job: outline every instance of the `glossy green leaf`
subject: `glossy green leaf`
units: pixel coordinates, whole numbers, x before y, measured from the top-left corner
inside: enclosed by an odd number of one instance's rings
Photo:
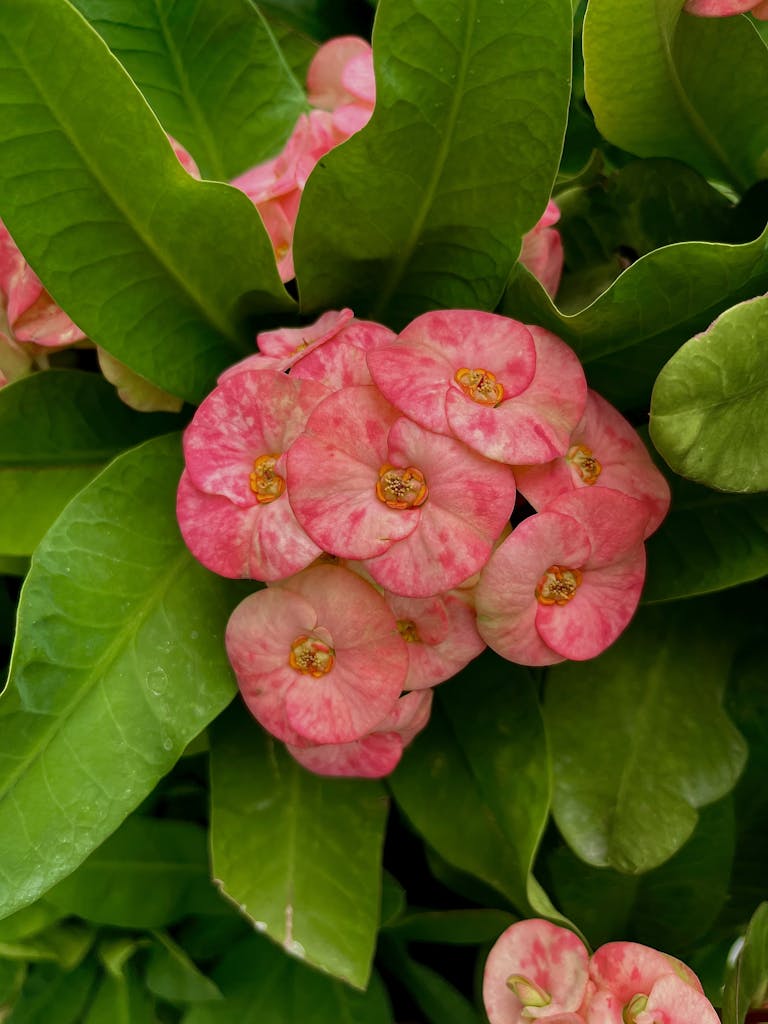
[[[490,909],[467,909],[448,911],[412,911],[405,914],[389,929],[396,935],[399,940],[454,945],[477,945],[492,942],[508,927],[518,919],[506,911]]]
[[[173,1004],[203,1002],[221,999],[222,995],[215,983],[201,972],[187,955],[184,950],[166,935],[157,933],[148,960],[145,975],[146,986],[156,996]]]
[[[309,65],[318,48],[318,43],[294,28],[279,17],[267,15],[267,23],[276,42],[295,78],[301,83],[305,83]],[[258,5],[263,9],[263,4]]]
[[[650,434],[654,444],[673,470],[688,478],[725,491],[751,492],[768,490],[768,364],[764,355],[768,344],[768,296],[742,303],[725,313],[702,335],[692,338],[678,351],[661,371],[653,391],[651,409]]]
[[[294,251],[302,303],[307,311],[349,304],[359,313],[398,327],[428,309],[443,307],[495,308],[519,249],[520,239],[543,212],[555,177],[565,129],[571,54],[571,5],[565,0],[539,0],[505,5],[504,0],[383,0],[378,9],[374,34],[377,98],[373,119],[358,135],[322,159],[306,186],[297,225]]]
[[[386,966],[408,990],[430,1024],[483,1024],[481,1015],[464,996],[439,973],[412,959],[402,945],[389,939],[382,946],[382,953]]]
[[[245,320],[248,313],[287,310],[292,305],[278,277],[271,245],[253,205],[243,194],[217,183],[195,181],[181,167],[141,94],[98,36],[69,4],[58,0],[6,0],[0,34],[0,142],[4,151],[0,172],[0,216],[50,292],[88,336],[141,375],[175,395],[196,401],[209,390],[218,372],[253,344]],[[73,54],[77,54],[77,75],[73,75]]]
[[[97,972],[95,961],[88,959],[72,972],[48,964],[36,966],[30,972],[19,999],[14,1007],[11,1024],[82,1024],[85,1010],[94,987]]]
[[[522,913],[553,914],[553,909],[531,875],[532,863],[548,816],[551,784],[548,750],[533,680],[528,672],[488,653],[438,689],[429,726],[412,744],[389,781],[396,801],[419,833],[451,865],[477,876],[500,892]]]
[[[254,935],[228,951],[213,976],[225,997],[224,1001],[194,1006],[183,1018],[182,1024],[267,1024],[358,1024],[393,1024],[385,989],[375,973],[366,992],[355,991],[348,986],[308,968],[260,936]]]
[[[370,781],[325,778],[307,772],[237,704],[211,728],[211,836],[214,875],[224,891],[259,928],[294,955],[362,989],[369,977],[379,919],[381,882],[381,852],[387,804],[381,785]]]
[[[697,809],[729,793],[745,763],[745,742],[722,709],[721,698],[737,638],[729,638],[725,610],[717,600],[700,600],[662,608],[642,608],[625,634],[605,653],[591,662],[560,664],[549,671],[544,712],[553,755],[555,779],[552,815],[572,850],[589,863],[633,874],[650,870],[667,860],[691,835],[698,819]]]
[[[72,914],[98,924],[137,929],[157,928],[174,922],[194,909],[195,890],[210,884],[205,831],[191,822],[173,821],[133,816],[88,857],[78,869],[49,891],[45,899],[63,914]]]
[[[0,550],[14,556],[31,554],[44,534],[70,499],[112,458],[126,448],[157,434],[177,429],[181,417],[162,414],[142,414],[128,408],[117,396],[113,387],[97,374],[71,370],[50,370],[17,381],[0,389],[0,484],[3,500],[0,504]]]
[[[764,902],[757,909],[750,922],[741,951],[735,964],[726,979],[723,1001],[722,1016],[723,1024],[743,1024],[750,1006],[758,1007],[768,1002],[768,902]]]
[[[628,267],[605,292],[583,310],[568,316],[557,309],[536,279],[521,266],[515,272],[503,300],[502,311],[525,322],[537,323],[555,332],[575,349],[584,365],[591,386],[620,407],[648,408],[652,387],[661,368],[683,342],[707,328],[718,315],[735,303],[768,291],[768,230],[752,242],[734,245],[691,241],[673,244],[651,252]]]
[[[0,702],[0,917],[30,902],[70,872],[111,833],[177,760],[189,741],[229,702],[235,688],[222,643],[225,619],[243,589],[204,570],[184,548],[175,520],[174,495],[182,464],[177,435],[151,441],[116,460],[69,505],[39,547],[21,596],[18,633],[9,685]]]
[[[747,18],[703,18],[681,13],[682,0],[590,0],[584,26],[585,92],[599,130],[609,141],[641,156],[670,156],[686,161],[705,174],[744,189],[768,171],[768,126],[762,114],[768,103],[768,50]]]
[[[167,0],[74,0],[74,4],[104,39],[145,96],[164,128],[190,151],[205,178],[227,181],[277,152],[307,105],[305,95],[286,63],[264,19],[250,0],[231,0],[223,5],[216,0],[198,0],[192,7]]]

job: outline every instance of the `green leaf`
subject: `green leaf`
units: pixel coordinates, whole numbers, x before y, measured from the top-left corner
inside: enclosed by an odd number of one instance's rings
[[[223,1002],[200,1004],[190,1009],[183,1019],[184,1024],[269,1024],[393,1024],[385,989],[375,973],[365,994],[352,990],[347,985],[309,969],[260,936],[254,935],[229,950],[212,976],[226,997]]]
[[[736,245],[689,241],[666,246],[642,257],[625,270],[607,290],[582,311],[567,316],[555,307],[536,279],[525,268],[517,267],[503,301],[502,313],[546,327],[569,343],[580,357],[591,385],[617,406],[648,408],[650,393],[659,370],[681,344],[698,331],[704,331],[718,315],[735,303],[768,291],[768,229],[754,241]]]
[[[148,945],[148,940],[127,935],[116,935],[112,933],[100,941],[97,948],[97,957],[106,970],[108,974],[118,980],[125,979],[125,967],[137,953]]]
[[[117,459],[66,508],[39,547],[21,595],[18,636],[12,660],[10,683],[0,703],[0,918],[32,901],[80,864],[123,820],[179,758],[188,742],[228,703],[235,688],[222,643],[226,618],[243,589],[204,570],[184,548],[175,520],[174,495],[182,464],[177,435],[149,442]]]
[[[480,1013],[442,975],[412,959],[400,944],[390,939],[382,943],[382,955],[388,968],[408,990],[430,1024],[482,1024]]]
[[[11,1018],[12,1024],[82,1024],[84,1012],[94,987],[97,972],[95,962],[89,958],[73,971],[65,971],[48,963],[32,967]]]
[[[741,303],[721,316],[704,334],[690,339],[672,358],[659,374],[652,396],[650,434],[654,444],[673,470],[688,478],[725,491],[751,492],[768,490],[768,364],[764,358],[768,337],[768,296]]]
[[[384,927],[393,923],[399,919],[405,910],[407,901],[405,890],[395,878],[385,869],[382,873],[382,884],[380,926]]]
[[[19,380],[0,389],[0,483],[4,499],[0,507],[0,550],[12,556],[29,555],[70,499],[111,459],[125,449],[157,434],[178,428],[180,417],[161,414],[140,414],[129,408],[118,398],[113,388],[100,375],[72,370],[51,370]]]
[[[14,941],[0,942],[0,957],[25,961],[53,961],[66,970],[71,970],[79,964],[88,952],[93,942],[93,929],[77,922],[55,924],[40,934],[27,938]]]
[[[201,972],[183,950],[165,934],[157,933],[150,954],[146,969],[145,980],[148,988],[155,996],[172,1003],[194,1003],[221,999],[222,995],[215,983]]]
[[[266,14],[280,19],[317,41],[323,41],[335,36],[349,34],[370,35],[370,19],[355,0],[260,0],[259,6]]]
[[[723,1024],[743,1024],[750,1006],[758,1007],[768,1001],[768,902],[764,902],[757,908],[748,927],[743,946],[736,962],[726,979],[723,1001],[722,1016]]]
[[[250,0],[230,0],[225,6],[214,0],[199,0],[192,7],[165,0],[73,0],[74,4],[99,33],[139,87],[166,130],[191,152],[205,178],[227,181],[277,152],[307,105],[302,88],[292,74],[265,21]]]
[[[671,156],[689,163],[707,176],[730,182],[742,189],[764,176],[768,167],[768,126],[762,113],[768,103],[768,50],[747,18],[707,19],[681,13],[682,0],[590,0],[584,26],[585,93],[599,130],[609,141],[641,156]]]
[[[504,895],[522,913],[555,914],[531,875],[532,863],[548,816],[551,784],[548,748],[531,673],[488,653],[437,691],[430,724],[407,751],[389,782],[396,801],[421,836],[451,865],[478,877]]]
[[[667,860],[691,835],[698,819],[697,809],[726,795],[732,788],[745,762],[745,743],[721,707],[721,697],[737,640],[737,620],[729,624],[728,607],[715,600],[701,599],[667,607],[641,609],[625,634],[609,650],[592,662],[560,664],[549,671],[544,710],[555,769],[553,816],[567,842],[580,857],[591,864],[633,874],[650,870]]]
[[[89,337],[141,375],[175,395],[198,402],[210,388],[218,372],[249,348],[248,313],[289,310],[292,305],[278,277],[271,244],[252,203],[240,192],[217,183],[195,181],[183,170],[146,102],[100,38],[68,3],[57,0],[7,0],[0,30],[0,143],[4,152],[0,172],[1,217],[15,239],[56,300]],[[73,77],[73,54],[77,54],[77,74]]]
[[[109,973],[103,975],[87,1014],[82,1018],[83,1024],[156,1024],[156,1019],[151,998],[139,977],[133,964],[129,962],[122,978]]]
[[[10,1008],[16,1000],[25,980],[27,972],[25,964],[9,960],[0,959],[0,1014],[7,1013]]]
[[[520,238],[543,213],[557,170],[566,122],[571,51],[571,5],[565,0],[528,0],[510,5],[501,0],[383,0],[378,9],[374,34],[377,98],[373,119],[360,133],[321,160],[306,186],[297,225],[294,251],[302,303],[307,311],[349,304],[359,313],[398,327],[428,309],[446,307],[495,308],[519,249]]]
[[[227,895],[267,934],[288,952],[362,989],[369,978],[379,918],[381,882],[381,851],[387,805],[381,785],[370,781],[325,778],[306,771],[238,705],[211,728],[211,836],[214,875]]]
[[[35,903],[22,909],[0,921],[0,943],[13,942],[26,939],[36,935],[43,931],[63,916],[53,905],[45,900],[40,900]]]
[[[506,911],[490,909],[468,909],[466,910],[408,912],[390,927],[389,931],[396,935],[399,940],[440,944],[477,945],[492,942],[508,927],[518,919]]]
[[[195,890],[210,884],[205,831],[191,822],[173,821],[133,816],[88,857],[78,869],[49,891],[45,899],[63,914],[72,914],[98,924],[137,929],[152,929],[172,923],[194,910]]]

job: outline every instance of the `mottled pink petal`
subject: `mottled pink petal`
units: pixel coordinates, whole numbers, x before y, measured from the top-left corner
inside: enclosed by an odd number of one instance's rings
[[[406,640],[409,659],[409,669],[404,685],[404,690],[421,690],[435,685],[452,677],[483,651],[486,645],[477,632],[475,612],[465,601],[448,594],[426,599],[403,598],[385,593],[386,598],[398,621],[398,628]]]
[[[321,347],[311,346],[294,364],[291,371],[293,376],[314,380],[333,390],[355,386],[369,385],[373,384],[366,360],[366,353],[374,349],[393,342],[396,338],[394,332],[382,325],[368,321],[353,320]]]
[[[667,975],[656,982],[651,990],[646,1008],[636,1015],[636,1024],[720,1024],[720,1017],[704,994],[683,981],[675,975]]]
[[[562,272],[564,257],[562,240],[558,231],[551,226],[560,219],[560,211],[551,199],[543,216],[530,232],[524,235],[519,260],[538,279],[551,297],[557,292]]]
[[[483,985],[483,999],[490,1024],[523,1024],[532,1018],[550,1021],[563,1021],[563,1015],[572,1014],[579,1020],[575,1012],[581,1005],[588,979],[588,953],[581,940],[570,931],[538,918],[516,922],[502,934],[490,952],[485,967]],[[525,1003],[509,985],[510,979],[524,997],[527,990],[531,992],[530,1001]],[[534,998],[537,989],[540,998]]]
[[[590,962],[590,977],[598,988],[607,990],[615,994],[624,1005],[638,993],[648,994],[658,979],[669,974],[678,975],[687,985],[703,992],[700,981],[694,972],[678,959],[649,947],[633,942],[613,942],[602,945],[593,955]]]
[[[283,328],[259,333],[256,338],[258,350],[265,355],[278,358],[298,356],[305,354],[315,347],[326,342],[337,334],[354,318],[352,309],[345,308],[339,311],[332,310],[322,314],[314,323],[298,328]]]
[[[553,503],[545,508],[574,518],[581,523],[590,538],[591,552],[585,567],[590,570],[597,570],[612,565],[642,544],[648,516],[648,508],[643,502],[607,488],[572,491],[557,497]]]

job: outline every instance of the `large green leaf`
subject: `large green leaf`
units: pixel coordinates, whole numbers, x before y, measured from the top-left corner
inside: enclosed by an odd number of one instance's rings
[[[768,490],[768,362],[765,355],[768,342],[768,296],[740,304],[720,316],[704,334],[691,339],[678,351],[661,371],[653,391],[651,408],[650,435],[656,447],[672,468],[683,476],[725,491],[751,492]]]
[[[381,884],[381,852],[387,804],[381,785],[370,781],[324,778],[307,772],[238,705],[211,729],[212,846],[214,874],[226,894],[255,922],[255,926],[283,945],[288,952],[362,989],[369,977],[379,919]]]
[[[39,965],[31,970],[11,1017],[12,1024],[82,1024],[85,1010],[96,983],[96,963],[90,958],[73,971],[65,971],[51,964]]]
[[[553,813],[557,824],[572,849],[587,862],[632,874],[644,872],[666,861],[691,835],[698,819],[698,809],[730,792],[745,762],[745,743],[721,707],[722,692],[737,641],[724,606],[717,600],[701,599],[667,607],[642,609],[624,636],[595,661],[558,665],[550,671],[546,691],[545,716],[552,749],[555,774]]]
[[[648,408],[649,397],[657,374],[679,346],[697,332],[705,330],[719,314],[735,303],[768,291],[768,229],[754,241],[737,245],[688,241],[666,246],[642,257],[625,270],[608,289],[583,310],[567,316],[555,306],[537,280],[525,268],[517,267],[503,301],[502,312],[526,322],[537,323],[553,331],[573,347],[584,364],[590,384],[609,400],[622,407]]]
[[[146,976],[147,988],[156,996],[172,1003],[195,1003],[222,999],[221,993],[213,981],[201,972],[181,947],[174,942],[166,935],[157,932],[147,963]]]
[[[218,183],[195,181],[183,170],[141,94],[93,29],[65,0],[6,0],[0,25],[0,216],[54,297],[92,339],[147,379],[176,395],[198,401],[211,386],[218,371],[248,349],[249,337],[245,318],[250,312],[288,310],[292,304],[278,278],[272,247],[253,206],[243,194]]]
[[[204,177],[227,181],[278,151],[307,105],[302,88],[292,74],[264,20],[250,0],[198,0],[191,5],[169,0],[73,0],[74,4],[100,34],[134,80],[166,129],[192,153]]]
[[[722,1024],[744,1024],[750,1006],[758,1007],[764,1005],[768,1000],[768,902],[764,902],[757,908],[748,927],[744,943],[735,964],[727,977],[723,997]]]
[[[189,742],[229,701],[235,688],[223,646],[223,630],[229,611],[243,589],[208,573],[188,553],[177,530],[173,496],[182,465],[177,435],[150,441],[117,459],[68,506],[39,546],[21,596],[17,642],[12,659],[10,683],[0,702],[0,917],[30,902],[74,869],[114,829],[173,765]]]
[[[438,689],[430,723],[406,753],[389,781],[396,801],[418,832],[451,865],[477,876],[503,894],[521,913],[554,914],[553,908],[531,874],[533,860],[548,816],[551,786],[549,756],[534,683],[529,673],[489,653]]]
[[[356,311],[398,327],[428,309],[447,307],[494,308],[519,250],[520,239],[543,212],[557,170],[566,122],[571,51],[571,5],[565,0],[468,0],[382,0],[377,13],[374,42],[377,82],[376,110],[370,124],[343,146],[324,157],[311,176],[303,196],[294,248],[302,305],[308,310],[350,304]]]
[[[373,975],[368,991],[362,993],[306,967],[260,936],[254,935],[229,950],[212,976],[225,996],[224,1001],[195,1006],[183,1018],[183,1024],[273,1024],[393,1024],[385,989],[377,975]]]
[[[745,188],[768,172],[768,124],[762,113],[768,104],[768,50],[747,18],[710,19],[681,14],[682,0],[590,0],[584,26],[585,93],[600,131],[609,141],[641,156],[673,156],[691,164],[707,175]]]
[[[10,555],[29,555],[66,504],[107,462],[121,451],[156,434],[176,428],[181,418],[164,414],[140,414],[129,408],[118,398],[113,387],[95,373],[51,370],[24,378],[0,389],[0,484],[3,499],[0,503],[0,550]]]

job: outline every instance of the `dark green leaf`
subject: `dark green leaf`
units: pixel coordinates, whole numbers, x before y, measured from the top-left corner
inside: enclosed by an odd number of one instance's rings
[[[379,919],[381,882],[381,851],[387,803],[381,785],[375,782],[317,777],[304,769],[238,705],[211,728],[212,845],[214,874],[226,894],[255,922],[255,926],[283,945],[288,952],[362,989],[369,977]]]
[[[0,703],[0,917],[32,901],[80,864],[120,823],[173,765],[189,741],[231,700],[234,684],[224,651],[223,630],[229,612],[243,589],[206,571],[193,560],[182,543],[175,520],[174,495],[182,464],[178,438],[172,435],[149,442],[117,459],[70,504],[40,546],[21,596],[18,633],[9,686]]]
[[[30,971],[20,997],[13,1010],[10,1024],[83,1024],[84,1012],[95,983],[97,974],[95,962],[89,958],[73,971],[66,971],[49,964],[35,966]]]
[[[0,941],[0,957],[24,961],[53,961],[65,970],[71,970],[81,962],[89,950],[93,942],[93,930],[79,922],[55,923],[42,933],[27,938],[8,941]]]
[[[469,909],[448,911],[411,911],[401,917],[389,930],[395,934],[399,940],[444,944],[467,945],[477,945],[495,941],[498,936],[517,919],[506,911],[487,909]]]
[[[268,15],[277,17],[317,41],[323,41],[335,36],[349,34],[370,35],[370,17],[355,0],[260,0],[259,7]]]
[[[386,869],[382,874],[382,891],[380,921],[380,927],[390,925],[398,919],[404,911],[406,906],[406,894],[404,889]]]
[[[410,958],[405,949],[398,943],[388,940],[383,946],[382,951],[386,965],[409,991],[414,1000],[431,1024],[481,1024],[482,1020],[480,1013],[469,1003],[467,999],[440,974]]]
[[[222,995],[216,984],[199,970],[181,947],[175,943],[166,935],[156,934],[147,965],[145,977],[147,987],[156,996],[172,1003],[195,1003],[221,999]]]
[[[180,5],[173,0],[74,0],[74,4],[96,29],[133,79],[167,131],[187,148],[197,162],[204,177],[227,181],[277,152],[307,105],[303,90],[290,71],[266,23],[250,0],[229,0],[224,6],[216,0],[199,0],[193,5]]]
[[[384,0],[378,8],[374,37],[377,84],[376,110],[370,124],[343,146],[322,159],[312,175],[303,196],[294,249],[303,307],[312,310],[350,304],[357,312],[399,327],[427,309],[447,307],[494,308],[519,250],[520,238],[543,213],[557,169],[566,121],[571,50],[571,6],[564,0],[539,0],[505,4],[503,0]]]
[[[157,1024],[152,1001],[136,971],[133,964],[128,964],[123,977],[117,977],[111,974],[105,974],[97,988],[92,1002],[87,1013],[82,1019],[84,1024]]]
[[[735,964],[727,977],[724,991],[722,1015],[723,1024],[744,1024],[748,1008],[763,1006],[768,1000],[768,903],[762,903],[755,912],[749,924],[743,946]]]
[[[197,402],[209,390],[218,372],[248,348],[250,341],[244,318],[251,312],[287,310],[292,304],[278,278],[271,244],[251,202],[241,193],[218,183],[194,181],[182,168],[140,93],[98,36],[69,4],[56,0],[6,0],[0,33],[1,161],[0,178],[1,216],[15,239],[56,300],[88,336],[141,375],[175,395]]]
[[[0,958],[0,1014],[6,1013],[16,1000],[26,977],[27,971],[25,964]]]
[[[716,599],[641,610],[627,632],[609,650],[592,662],[560,664],[549,671],[545,711],[555,770],[553,815],[565,839],[579,856],[595,866],[609,866],[630,874],[645,872],[667,860],[691,835],[698,819],[697,809],[730,792],[745,762],[745,743],[722,709],[721,696],[737,640],[735,622],[728,633],[726,611]]]
[[[683,476],[725,491],[751,492],[768,490],[768,364],[765,355],[768,338],[768,296],[742,303],[721,315],[704,334],[690,339],[672,358],[662,370],[654,387],[651,406],[650,435],[656,447],[672,468]]]

